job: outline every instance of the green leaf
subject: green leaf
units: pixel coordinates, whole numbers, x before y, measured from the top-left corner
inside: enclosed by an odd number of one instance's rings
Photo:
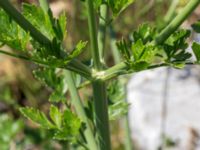
[[[95,9],[99,9],[98,8],[103,2],[103,0],[93,0]]]
[[[187,39],[190,35],[191,34],[190,30],[186,30],[180,29],[182,30],[177,31],[170,36],[165,42],[165,44],[167,44],[171,46],[175,46],[173,45],[178,44],[178,42],[183,42],[183,40]]]
[[[193,30],[198,33],[200,33],[200,21],[198,21],[192,25]]]
[[[117,102],[109,107],[109,120],[115,120],[122,116],[127,114],[128,110],[129,104],[123,101],[118,101],[120,102]]]
[[[133,43],[131,48],[134,59],[136,61],[140,60],[144,53],[145,46],[143,44],[142,40],[140,40],[136,41],[135,43]]]
[[[81,126],[81,120],[74,114],[69,110],[65,110],[63,116],[63,125],[64,129],[68,129],[72,135],[77,135],[79,132],[79,130]]]
[[[54,136],[54,139],[61,140],[66,140],[75,141],[77,136],[79,135],[79,131],[81,127],[81,123],[82,124],[79,118],[74,114],[70,111],[69,110],[65,110],[63,116],[62,124],[62,128],[61,130],[57,130],[57,131]]]
[[[62,125],[62,114],[56,106],[52,105],[51,104],[50,111],[50,116],[52,120],[55,124],[58,129],[60,129]]]
[[[189,30],[185,30],[181,29],[183,30],[179,30],[172,34],[165,42],[162,46],[167,56],[167,61],[170,62],[185,61],[191,58],[191,54],[186,51],[188,45],[186,41],[187,39],[190,35],[190,31]]]
[[[125,9],[131,4],[135,1],[133,0],[107,0],[108,4],[110,7],[113,13],[114,17],[115,17]]]
[[[0,42],[1,44],[5,44],[9,46],[14,49],[19,50],[25,51],[28,44],[30,38],[28,33],[25,32],[16,22],[12,21],[10,17],[1,9],[0,10]]]
[[[132,68],[134,72],[138,72],[144,70],[145,70],[149,67],[147,66],[151,66],[149,65],[151,64],[145,61],[138,61],[140,62],[135,62],[131,63],[131,68]]]
[[[23,125],[23,121],[19,119],[18,120],[14,119],[10,116],[7,114],[3,114],[3,112],[0,116],[0,142],[1,150],[6,150],[10,149],[10,143],[11,141],[15,141],[18,137],[17,135],[22,131],[24,127]]]
[[[80,41],[76,46],[72,52],[67,56],[67,59],[71,60],[75,58],[80,55],[83,51],[87,44],[87,42],[84,42]]]
[[[192,46],[192,49],[195,56],[198,62],[200,61],[200,44],[199,44],[195,42],[194,42]]]
[[[132,48],[133,60],[129,63],[131,63],[131,68],[133,68],[133,70],[138,71],[145,70],[149,65],[153,64],[157,57],[156,55],[158,51],[157,47],[150,44],[148,44],[144,45],[141,39],[132,44],[131,50]]]
[[[125,40],[123,38],[121,41],[117,42],[117,45],[118,49],[123,57],[126,61],[129,61],[130,57],[131,59],[131,54],[130,53],[127,45]]]
[[[49,101],[53,103],[65,102],[66,101],[66,97],[64,92],[63,94],[62,91],[56,90],[52,92],[49,98]]]
[[[56,127],[48,120],[48,119],[44,113],[34,108],[28,107],[23,107],[25,108],[20,108],[20,112],[27,118],[35,123],[39,125],[43,128],[48,129],[52,129]]]
[[[36,70],[33,72],[35,77],[39,80],[44,84],[49,87],[53,90],[52,94],[50,96],[49,101],[52,102],[56,102],[56,103],[60,102],[64,102],[66,99],[65,95],[68,89],[65,79],[65,72],[63,70],[48,68],[41,68],[37,70]]]
[[[177,69],[183,69],[185,67],[185,63],[173,63],[172,66]]]
[[[155,38],[156,34],[156,30],[154,28],[150,27],[150,25],[146,23],[147,24],[143,24],[139,26],[138,30],[133,32],[133,37],[134,41],[142,40],[142,41],[145,45],[146,43],[151,41]]]
[[[23,5],[23,14],[26,18],[28,20],[42,33],[46,36],[52,41],[55,36],[55,34],[52,27],[51,20],[48,14],[43,11],[42,8],[35,6],[37,5],[32,5],[25,3]]]
[[[111,101],[111,103],[113,103],[124,100],[125,98],[125,89],[123,84],[122,84],[118,81],[115,80],[113,81],[108,85],[107,89],[109,101]]]
[[[66,14],[64,13],[62,13],[59,17],[58,21],[59,27],[60,30],[62,35],[62,39],[64,39],[65,38],[67,34],[66,29],[67,23],[66,18]]]

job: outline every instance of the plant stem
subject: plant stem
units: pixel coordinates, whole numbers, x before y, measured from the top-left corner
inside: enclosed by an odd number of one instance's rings
[[[49,46],[51,45],[51,41],[40,32],[28,21],[21,15],[15,7],[13,7],[11,3],[7,0],[0,0],[0,5],[8,15],[10,15],[13,19],[14,20],[27,32],[29,32],[31,36],[41,44],[43,45],[47,45]]]
[[[124,127],[123,127],[125,132],[124,135],[125,139],[124,137],[125,150],[132,150],[132,145],[131,130],[129,125],[128,112],[127,112],[126,116],[125,114],[123,121],[124,119]],[[117,49],[116,42],[116,38],[115,33],[112,27],[110,27],[110,34],[111,40],[110,38],[112,53],[114,57],[115,64],[120,63],[121,58],[120,55],[119,51]],[[125,97],[124,102],[128,103],[127,102],[127,93],[126,86],[124,82],[121,81],[124,79],[118,78],[119,82],[122,84],[124,93],[126,93],[126,99]]]
[[[127,113],[124,119],[124,123],[125,135],[125,141],[124,139],[125,143],[125,150],[132,150],[133,148],[132,144],[131,131],[129,123],[128,115]]]
[[[173,15],[175,15],[176,8],[177,4],[178,6],[179,0],[172,0],[171,3],[171,4],[168,11],[167,12],[166,16],[164,18],[165,23],[171,22],[170,21],[173,17]]]
[[[40,6],[43,10],[43,11],[48,12],[49,8],[49,5],[48,0],[39,0]]]
[[[93,0],[87,0],[88,12],[88,20],[89,30],[91,45],[91,52],[94,64],[94,69],[95,67],[96,71],[99,71],[101,68],[101,63],[99,58],[100,58],[98,47],[97,33],[96,29],[95,14],[93,4]]]
[[[105,51],[106,39],[106,34],[107,28],[106,24],[107,24],[106,20],[108,20],[108,6],[105,4],[104,4],[100,6],[100,12],[101,18],[99,20],[99,27],[98,38],[99,54],[100,60],[102,64],[105,64],[104,55]]]
[[[5,50],[0,50],[0,53],[3,54],[13,57],[27,61],[36,63],[42,65],[47,66],[45,67],[50,67],[51,69],[51,66],[47,63],[33,58],[26,56],[25,56],[18,54],[8,52]],[[74,67],[73,68],[71,63],[68,63],[70,64],[65,67],[58,67],[62,69],[67,69],[77,73],[81,75],[89,80],[92,80],[91,74],[91,70],[89,70],[86,68],[84,69],[88,71],[87,72],[83,71],[81,71],[81,70]],[[77,63],[79,63],[78,61]],[[83,65],[82,67],[84,67]],[[81,67],[81,64],[80,65]]]
[[[94,81],[92,85],[93,85],[93,94],[94,100],[95,112],[96,126],[97,132],[97,136],[99,144],[100,150],[111,150],[110,133],[109,125],[108,110],[108,105],[106,92],[106,88],[105,83],[100,80],[96,80],[98,81]]]
[[[170,25],[166,26],[156,38],[154,42],[154,44],[158,44],[158,45],[163,43],[171,34],[175,32],[178,28],[192,12],[196,9],[200,2],[200,0],[191,0],[182,10],[169,24]],[[112,67],[105,71],[104,76],[103,75],[102,80],[107,80],[111,78],[113,78],[119,75],[120,74],[122,74],[128,69],[126,63],[122,62]]]
[[[94,100],[95,112],[96,126],[98,139],[100,150],[111,150],[110,134],[109,127],[108,111],[108,107],[106,93],[106,87],[104,82],[98,79],[92,82],[93,88],[93,94]],[[88,20],[90,36],[91,46],[91,50],[92,56],[94,63],[94,72],[98,71],[97,72],[102,70],[103,68],[103,64],[102,66],[101,59],[99,54],[98,45],[97,34],[95,18],[95,13],[93,5],[93,0],[87,0],[88,14]]]
[[[116,41],[117,43],[116,39],[116,35],[114,31],[112,26],[110,26],[110,38],[111,48],[114,60],[115,64],[119,63],[121,61],[121,57],[116,45]]]
[[[174,32],[178,29],[178,28],[186,19],[196,8],[199,5],[200,1],[200,0],[190,0],[190,1],[181,11],[175,18],[175,19],[170,22],[164,29],[156,38],[155,43],[157,44],[161,44]]]
[[[75,88],[75,83],[71,72],[70,71],[66,71],[66,77],[67,83],[69,87],[69,90],[71,97],[73,105],[75,108],[77,113],[81,120],[85,123],[87,128],[85,130],[84,134],[86,138],[89,148],[89,149],[94,150],[98,150],[98,149],[93,132],[88,119],[86,114],[82,103],[76,87]]]
[[[97,147],[94,135],[88,119],[82,103],[77,89],[75,85],[75,80],[74,82],[73,76],[71,72],[66,70],[65,72],[67,83],[69,87],[69,91],[71,96],[72,102],[72,103],[74,106],[78,115],[82,121],[86,124],[86,128],[84,132],[85,137],[88,144],[89,149],[98,150]],[[49,10],[49,5],[47,1],[48,0],[41,0],[39,1],[42,8],[47,14]],[[77,64],[80,62],[76,62]],[[81,65],[80,63],[79,65]],[[82,67],[84,67],[83,65]]]
[[[39,31],[26,19],[25,18],[24,16],[20,14],[16,8],[12,6],[12,4],[7,0],[0,0],[0,5],[8,15],[12,17],[12,19],[18,23],[26,32],[29,32],[32,37],[42,45],[46,46],[47,48],[51,47],[52,43],[52,42]],[[77,60],[72,60],[69,67],[68,65],[65,69],[69,69],[78,73],[82,75],[84,71],[84,74],[89,74],[87,75],[91,76],[91,73],[90,68],[85,65]],[[87,79],[87,76],[86,77]]]

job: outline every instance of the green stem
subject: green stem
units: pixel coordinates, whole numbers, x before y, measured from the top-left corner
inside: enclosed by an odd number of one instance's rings
[[[173,15],[175,15],[176,8],[177,4],[178,6],[179,0],[172,0],[171,3],[171,4],[168,11],[167,12],[166,16],[164,18],[165,23],[171,22],[170,21],[173,17]]]
[[[129,124],[128,113],[124,116],[124,131],[125,131],[124,135],[125,139],[124,137],[125,150],[132,150],[132,146],[133,148],[132,144],[131,131]],[[120,63],[121,58],[120,55],[119,51],[117,50],[116,41],[116,37],[114,32],[112,28],[113,27],[110,27],[111,45],[112,53],[114,57],[115,64]],[[122,79],[118,78],[119,82],[123,85],[123,90],[126,94],[127,93],[125,84],[124,83],[123,81],[122,83]],[[127,102],[127,99],[124,99],[125,102]]]
[[[111,150],[110,133],[109,127],[108,110],[108,106],[106,92],[106,87],[105,82],[102,81],[97,79],[98,80],[96,80],[92,82],[93,88],[93,93],[95,110],[95,114],[96,124],[97,134],[100,150]],[[87,0],[88,12],[88,20],[90,36],[91,46],[91,50],[92,56],[94,63],[94,72],[99,71],[100,71],[103,69],[103,65],[102,65],[98,47],[97,33],[96,26],[95,13],[93,5],[93,0]]]
[[[104,74],[103,76],[99,76],[97,73],[96,78],[100,78],[100,79],[105,81],[116,77],[122,74],[128,73],[127,72],[128,68],[129,69],[126,63],[124,62],[122,62],[118,64],[113,66],[114,67],[108,68],[110,69],[105,70],[103,74]]]
[[[132,150],[133,148],[131,135],[131,131],[129,123],[128,114],[127,114],[124,119],[124,123],[125,135],[125,150]]]
[[[106,39],[106,34],[107,28],[106,24],[107,24],[106,20],[108,20],[108,6],[105,4],[104,4],[100,6],[100,12],[101,18],[99,20],[99,27],[98,38],[98,42],[99,50],[100,60],[102,64],[105,64],[104,55],[105,51]]]
[[[192,12],[196,9],[200,2],[200,0],[191,0],[182,10],[169,24],[170,25],[166,26],[156,38],[154,42],[154,44],[162,44],[171,34],[175,32],[178,28]],[[126,63],[122,62],[110,68],[104,72],[104,76],[99,78],[103,79],[101,80],[107,80],[116,77],[120,74],[122,74],[128,69],[128,65],[127,67]]]
[[[99,58],[100,58],[98,46],[97,33],[96,26],[95,13],[93,5],[93,0],[87,0],[88,12],[88,20],[89,30],[91,45],[91,52],[94,64],[94,69],[95,67],[96,71],[99,71],[101,68],[101,63]]]
[[[49,5],[48,0],[39,0],[40,6],[43,10],[43,11],[48,12],[49,8]]]
[[[97,136],[100,148],[100,150],[111,150],[110,133],[109,125],[108,110],[108,105],[106,91],[106,87],[105,83],[100,80],[96,80],[98,81],[93,82],[93,94],[95,110],[95,116],[96,122]]]
[[[158,44],[162,44],[171,34],[177,30],[179,26],[183,23],[190,14],[196,9],[200,2],[200,0],[190,0],[190,1],[182,10],[175,18],[175,19],[170,22],[164,29],[156,38],[155,43]]]
[[[88,119],[86,114],[78,92],[76,86],[75,88],[75,83],[73,77],[72,78],[72,73],[70,71],[66,71],[66,78],[69,88],[69,90],[71,97],[73,105],[75,108],[78,115],[82,121],[86,124],[86,128],[84,132],[84,134],[86,138],[89,148],[89,149],[94,150],[98,150],[98,147],[97,147],[93,132]]]
[[[41,44],[43,45],[47,45],[49,46],[51,45],[51,41],[47,38],[40,32],[28,21],[20,14],[16,8],[12,6],[8,0],[0,0],[0,5],[8,15],[9,15],[22,27],[25,31],[30,33],[31,36]]]
[[[87,118],[86,111],[85,113],[84,107],[81,101],[81,99],[79,95],[78,91],[75,85],[75,81],[74,81],[72,73],[69,71],[65,71],[66,78],[69,88],[70,96],[71,94],[72,103],[74,106],[78,115],[82,121],[86,124],[86,128],[84,132],[85,137],[88,144],[89,149],[92,149],[97,150],[97,147],[94,135],[88,119]],[[40,5],[45,12],[48,13],[49,9],[49,5],[47,1],[48,0],[40,0]],[[78,66],[83,67],[85,67],[80,65],[82,64],[78,62],[78,61],[74,64],[78,64]],[[74,59],[73,61],[75,61]],[[86,67],[85,69],[87,69]]]
[[[19,55],[21,54],[16,54],[8,52],[5,50],[0,50],[0,53],[3,54],[13,57],[27,61],[36,63],[42,65],[47,66],[45,67],[50,67],[52,66],[47,63],[33,58],[27,56]],[[58,67],[62,69],[67,69],[78,73],[84,77],[90,80],[92,80],[91,74],[91,70],[90,70],[87,68],[84,69],[88,71],[87,72],[85,71],[81,71],[81,70],[71,66],[74,64],[71,64],[71,62],[65,67]],[[78,63],[80,62],[76,62],[80,67],[82,67],[80,66],[84,67],[86,66],[82,66],[82,64],[80,64]]]
[[[0,5],[8,15],[12,17],[26,32],[29,32],[32,37],[42,45],[46,46],[48,48],[52,45],[51,41],[46,37],[39,31],[27,20],[26,20],[24,16],[19,13],[15,7],[13,7],[11,3],[7,0],[0,0]],[[73,60],[70,64],[70,66],[65,67],[65,69],[69,69],[78,73],[82,75],[86,74],[90,76],[84,76],[87,78],[89,77],[90,79],[91,73],[90,68],[85,65],[77,60]]]

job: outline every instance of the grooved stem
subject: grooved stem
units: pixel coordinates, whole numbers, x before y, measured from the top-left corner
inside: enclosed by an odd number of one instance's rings
[[[93,91],[93,96],[94,100],[96,125],[97,133],[97,137],[99,145],[99,149],[102,150],[111,150],[110,134],[109,127],[108,110],[108,106],[107,99],[105,82],[100,80],[94,80],[96,81],[92,81]],[[103,69],[103,65],[101,62],[101,58],[99,52],[98,45],[96,24],[95,13],[93,5],[93,0],[87,0],[88,12],[88,20],[90,36],[91,46],[91,51],[94,64],[94,70],[96,71],[100,71]]]
[[[13,7],[11,3],[7,0],[0,0],[0,5],[8,15],[12,17],[13,20],[27,32],[29,32],[32,37],[42,45],[47,46],[45,47],[50,48],[52,44],[52,42],[38,30],[22,15],[21,15],[15,7]],[[74,71],[83,76],[87,78],[91,78],[91,72],[90,68],[85,65],[79,61],[74,59],[70,63],[70,65],[66,66],[65,69],[70,69],[68,70]],[[45,6],[44,8],[46,9]]]

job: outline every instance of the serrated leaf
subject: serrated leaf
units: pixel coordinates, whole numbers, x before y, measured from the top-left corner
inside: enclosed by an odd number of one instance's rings
[[[52,28],[51,21],[49,15],[42,10],[42,8],[35,6],[37,5],[32,5],[25,3],[23,5],[23,14],[26,18],[28,20],[42,33],[46,36],[51,40],[55,37],[55,34]]]
[[[64,102],[66,99],[65,95],[68,89],[65,79],[65,73],[64,71],[60,71],[56,69],[48,68],[43,68],[36,70],[33,72],[35,77],[39,80],[43,82],[42,83],[51,88],[52,88],[53,91],[51,95],[50,96],[49,101],[52,102],[58,103],[59,102]]]
[[[83,51],[87,44],[87,42],[84,42],[80,41],[76,46],[72,52],[66,57],[70,60],[71,60],[75,58],[80,55]]]
[[[14,49],[18,50],[22,50],[25,51],[30,38],[28,33],[25,32],[16,22],[12,21],[8,15],[1,9],[0,10],[0,43],[5,44],[9,46]]]
[[[108,97],[111,102],[114,103],[120,101],[122,101],[125,97],[125,90],[124,85],[120,84],[120,82],[115,80],[116,81],[111,82],[108,87],[107,89],[108,93]]]
[[[48,120],[48,119],[44,113],[34,108],[28,107],[23,107],[25,108],[20,108],[20,112],[26,117],[30,120],[39,125],[43,128],[48,129],[52,129],[56,127]]]
[[[65,102],[66,101],[66,97],[64,93],[61,91],[55,90],[57,91],[52,92],[49,98],[49,101],[53,103]]]
[[[65,38],[67,34],[66,29],[67,23],[66,18],[66,14],[64,13],[62,13],[59,17],[58,21],[60,30],[61,30],[62,38],[63,40]]]
[[[50,111],[50,116],[52,120],[58,129],[60,129],[62,125],[62,114],[56,106],[52,105],[51,104]]]
[[[151,64],[145,61],[138,61],[140,62],[135,62],[131,63],[131,68],[136,72],[140,71],[145,70],[149,67],[147,66],[151,66],[149,65]]]
[[[131,59],[131,54],[130,53],[127,45],[125,40],[123,38],[121,41],[117,42],[117,45],[118,49],[122,55],[125,60],[128,61],[129,61],[130,57]]]
[[[56,75],[56,69],[48,68],[41,68],[37,70],[35,70],[33,71],[34,77],[41,81],[44,85],[45,84],[50,87],[56,87],[54,86],[60,82],[60,77],[59,79]]]
[[[133,64],[132,62],[132,67],[138,71],[143,70],[147,68],[149,64],[152,64],[156,57],[157,49],[156,47],[150,44],[148,44],[144,45],[142,41],[143,40],[140,40],[136,41],[136,43],[133,43],[131,48],[132,50],[133,55],[134,59]]]
[[[200,61],[200,44],[199,44],[195,42],[194,42],[192,46],[192,49],[195,56],[198,62]]]
[[[192,25],[193,30],[198,33],[200,33],[200,20],[198,21]]]
[[[118,101],[120,102],[117,102],[109,107],[109,120],[115,120],[122,116],[127,114],[128,110],[129,104],[123,101]]]
[[[177,31],[170,36],[165,42],[165,44],[167,44],[171,46],[172,46],[178,42],[179,41],[180,41],[184,40],[190,36],[191,32],[188,30],[182,30],[184,29]]]
[[[176,63],[172,64],[174,68],[179,69],[183,69],[185,66],[185,64],[183,63]]]
[[[191,56],[191,54],[186,51],[188,45],[186,41],[190,34],[190,31],[188,30],[183,30],[183,29],[175,32],[167,39],[163,45],[163,48],[167,56],[167,61],[169,62],[184,61],[188,60]]]
[[[79,130],[81,126],[81,120],[74,114],[70,111],[69,110],[65,110],[63,116],[63,127],[66,129],[70,130],[70,133],[74,135],[77,135],[79,132]]]
[[[138,30],[133,32],[133,38],[135,42],[139,40],[143,40],[142,41],[145,45],[146,43],[151,41],[155,38],[156,32],[157,31],[153,28],[149,26],[151,25],[147,24],[143,24],[139,26]]]
[[[140,40],[136,41],[135,43],[133,43],[131,48],[134,59],[136,61],[140,60],[142,56],[144,53],[145,46],[143,44],[142,40]]]
[[[69,110],[65,110],[63,114],[62,130],[59,130],[55,133],[54,138],[55,139],[62,140],[66,140],[75,141],[77,136],[79,135],[79,131],[81,127],[81,122],[79,118],[74,114],[70,111]]]
[[[125,9],[131,4],[135,1],[133,0],[107,0],[108,4],[110,7],[113,13],[114,17],[115,17]]]
[[[0,140],[1,150],[6,150],[10,149],[10,141],[16,140],[15,139],[20,132],[24,129],[23,122],[22,120],[18,119],[19,120],[13,119],[10,115],[3,113],[0,115]]]
[[[95,9],[99,9],[98,8],[103,2],[103,0],[93,0]]]

